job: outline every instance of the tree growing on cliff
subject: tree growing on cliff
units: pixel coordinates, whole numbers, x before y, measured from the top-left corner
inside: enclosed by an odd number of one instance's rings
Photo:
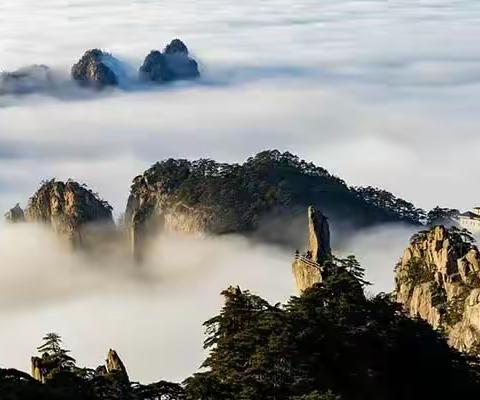
[[[407,400],[425,398],[465,398],[480,389],[478,364],[469,364],[469,359],[449,347],[444,338],[423,321],[409,319],[385,293],[369,299],[363,292],[364,282],[362,272],[357,263],[349,259],[331,265],[324,281],[304,291],[300,297],[292,297],[285,306],[271,304],[259,297],[237,287],[224,290],[225,304],[220,313],[205,323],[207,337],[204,345],[210,352],[203,365],[207,370],[184,381],[189,400],[229,400],[238,399],[293,400],[334,400]],[[431,384],[439,381],[444,383],[440,385]]]
[[[48,333],[42,338],[43,342],[37,349],[41,353],[44,360],[50,362],[54,368],[61,370],[67,370],[75,367],[75,359],[69,356],[70,350],[64,349],[62,340],[60,335],[56,333]]]

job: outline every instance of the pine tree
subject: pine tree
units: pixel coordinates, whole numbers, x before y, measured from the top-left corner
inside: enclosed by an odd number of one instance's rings
[[[42,358],[51,362],[55,367],[55,369],[62,370],[69,370],[75,367],[76,360],[70,356],[69,357],[70,350],[64,349],[62,346],[63,342],[62,341],[61,336],[56,333],[48,333],[42,338],[43,342],[37,349],[42,355]]]

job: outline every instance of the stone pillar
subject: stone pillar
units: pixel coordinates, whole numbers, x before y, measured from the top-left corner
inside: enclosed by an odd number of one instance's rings
[[[312,206],[308,208],[309,241],[309,248],[312,261],[321,264],[331,255],[330,240],[330,233],[327,218],[319,211]]]

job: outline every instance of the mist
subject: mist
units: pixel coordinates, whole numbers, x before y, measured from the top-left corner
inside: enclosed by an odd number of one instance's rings
[[[480,169],[477,156],[480,89],[480,49],[472,39],[480,35],[480,3],[473,0],[396,1],[299,0],[246,1],[80,0],[18,0],[0,2],[0,71],[12,71],[32,65],[49,65],[57,76],[55,91],[18,96],[0,96],[0,212],[20,202],[23,207],[42,179],[55,178],[83,181],[114,206],[116,217],[124,211],[132,179],[158,160],[170,157],[211,158],[223,162],[240,162],[263,149],[287,150],[330,171],[352,185],[376,185],[427,209],[438,205],[466,210],[478,204],[480,186],[472,184]],[[203,321],[217,313],[223,302],[218,292],[231,284],[240,284],[273,302],[282,301],[295,292],[291,268],[292,254],[277,247],[256,244],[239,237],[205,238],[159,237],[142,271],[135,270],[121,249],[96,260],[68,251],[51,232],[37,226],[11,227],[0,224],[0,366],[29,370],[29,359],[44,332],[59,331],[80,365],[97,366],[111,346],[119,352],[134,380],[150,381],[161,379],[181,380],[195,371],[202,361]],[[185,42],[200,65],[201,79],[156,87],[124,87],[99,93],[80,89],[68,81],[70,68],[88,48],[101,48],[118,58],[133,75],[151,49],[161,49],[176,36]],[[342,233],[341,245],[334,249],[339,255],[356,254],[364,267],[373,292],[392,290],[393,269],[411,234],[410,227],[386,226],[367,231]]]
[[[29,360],[44,333],[55,331],[62,334],[66,344],[80,365],[95,367],[101,364],[109,348],[116,349],[126,364],[132,378],[147,382],[165,379],[180,381],[197,371],[205,356],[202,346],[204,337],[202,323],[218,313],[223,303],[220,291],[232,285],[248,289],[273,303],[284,302],[292,295],[297,295],[291,268],[293,253],[280,247],[254,243],[249,239],[234,235],[218,237],[193,237],[162,234],[153,241],[145,261],[141,266],[133,265],[126,243],[120,243],[106,254],[94,257],[80,252],[72,252],[70,247],[49,229],[33,224],[22,224],[4,227],[0,232],[0,264],[2,268],[0,307],[2,326],[0,333],[0,366],[29,370]],[[399,247],[404,246],[410,232],[393,227],[353,235],[348,238],[348,245],[358,253],[359,259],[367,270],[367,278],[373,282],[370,292],[390,291],[393,287],[392,273],[394,262],[401,254]],[[340,255],[351,254],[346,247],[334,251]]]

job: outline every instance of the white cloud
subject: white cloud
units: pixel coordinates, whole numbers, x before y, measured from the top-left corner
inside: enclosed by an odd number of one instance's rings
[[[201,63],[203,78],[198,82],[148,90],[136,88],[94,95],[66,87],[63,98],[43,96],[0,97],[0,210],[25,201],[42,179],[54,176],[63,179],[71,177],[88,183],[115,206],[117,214],[123,211],[131,179],[157,160],[167,157],[207,157],[225,161],[239,161],[267,147],[289,150],[324,167],[353,184],[381,186],[426,208],[438,205],[467,208],[477,204],[480,193],[475,177],[480,171],[478,160],[478,108],[480,93],[480,50],[473,39],[479,36],[480,4],[475,1],[435,0],[427,2],[412,1],[280,0],[265,2],[246,0],[241,2],[212,0],[172,2],[161,0],[61,0],[18,0],[0,2],[0,70],[11,70],[34,63],[48,64],[64,75],[87,48],[98,47],[108,50],[132,67],[138,67],[149,50],[162,47],[173,37],[183,38]],[[202,319],[218,309],[219,299],[216,295],[227,279],[216,280],[213,273],[188,287],[197,296],[211,295],[208,311],[200,312],[196,321],[185,314],[195,313],[196,302],[183,299],[168,286],[144,299],[134,287],[127,295],[93,293],[13,314],[3,310],[0,343],[8,343],[13,336],[22,349],[18,358],[12,350],[0,348],[0,355],[11,365],[19,366],[44,330],[59,329],[83,361],[92,364],[116,337],[136,377],[151,379],[151,366],[141,347],[152,343],[143,337],[157,339],[157,332],[184,337],[194,358],[185,357],[159,338],[158,358],[172,367],[175,376],[191,371],[199,358]],[[409,232],[380,236],[375,232],[351,242],[351,253],[356,251],[380,286],[385,288],[398,253]],[[286,278],[254,277],[245,283],[262,293],[287,293]],[[289,270],[289,261],[271,259],[271,254],[258,249],[262,265],[268,266],[255,272],[268,275],[277,266]],[[392,238],[382,246],[386,251],[374,258],[365,250],[384,238]],[[101,317],[112,322],[91,336],[99,322],[89,314],[91,309],[102,311]],[[229,272],[235,274],[233,264],[245,259],[228,258]],[[2,263],[1,271],[4,276],[12,265]],[[278,292],[267,290],[279,280]],[[162,325],[162,314],[166,314],[169,323]],[[124,321],[136,321],[127,328]],[[150,318],[158,310],[158,320]],[[52,266],[54,274],[64,275]],[[0,305],[7,298],[1,294]]]

